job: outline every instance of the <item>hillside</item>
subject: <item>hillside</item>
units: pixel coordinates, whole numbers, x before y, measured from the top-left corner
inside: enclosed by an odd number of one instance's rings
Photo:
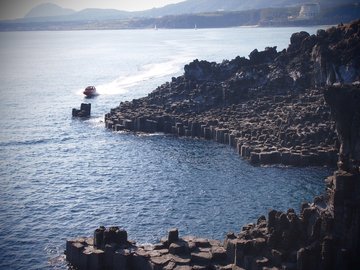
[[[94,8],[77,11],[66,9],[51,3],[38,5],[28,12],[24,18],[13,21],[11,23],[52,22],[69,22],[89,20],[96,20],[100,21],[107,20],[113,20],[141,18],[156,18],[165,16],[191,14],[219,12],[228,12],[254,10],[260,10],[272,8],[291,8],[295,7],[300,8],[301,4],[315,2],[320,4],[321,9],[358,2],[359,4],[360,0],[322,0],[318,1],[312,0],[275,0],[271,1],[263,0],[245,0],[241,1],[235,0],[188,0],[180,3],[165,6],[161,8],[155,8],[148,10],[134,12],[122,11],[114,9],[100,9]]]
[[[143,15],[141,16],[152,17],[170,15],[190,14],[210,12],[217,12],[222,11],[226,12],[235,11],[240,11],[256,9],[270,8],[274,8],[292,6],[300,5],[309,1],[301,0],[275,0],[271,1],[263,0],[246,0],[242,1],[234,0],[224,0],[220,1],[216,0],[189,0],[182,2],[166,6],[162,8],[154,9],[145,11],[139,14]]]
[[[68,15],[73,14],[76,12],[75,10],[63,8],[57,5],[49,3],[44,3],[46,4],[41,4],[35,7],[28,12],[28,13],[23,17],[28,19],[30,18],[47,17],[64,16]]]
[[[325,8],[352,3],[359,2],[358,0],[285,0],[274,0],[270,1],[266,0],[224,0],[220,1],[216,0],[190,0],[182,2],[176,4],[168,5],[162,8],[153,9],[144,11],[137,14],[146,17],[155,17],[169,15],[192,14],[198,13],[213,12],[223,11],[227,12],[234,11],[241,11],[257,9],[275,8],[279,8],[301,6],[302,4],[313,3],[319,3],[322,8]]]
[[[37,23],[70,22],[78,22],[96,20],[104,20],[102,21],[128,18],[134,15],[130,12],[122,11],[114,9],[103,9],[89,8],[78,11],[63,8],[57,5],[49,3],[41,4],[35,7],[28,12],[23,19],[14,20],[13,23]]]
[[[159,28],[166,28],[170,29],[183,28],[194,28],[195,24],[199,28],[213,28],[245,26],[251,25],[283,27],[288,26],[329,25],[334,25],[342,23],[347,23],[360,18],[360,4],[345,4],[340,6],[323,8],[316,17],[303,20],[297,19],[301,7],[269,8],[248,10],[227,12],[227,11],[177,15],[171,15],[159,17],[145,17],[129,18],[129,13],[115,10],[101,10],[102,14],[102,20],[97,19],[99,14],[97,9],[87,9],[76,13],[63,16],[44,17],[28,18],[16,21],[0,22],[0,31],[29,30],[78,30],[101,29],[139,29],[154,28],[155,24]]]

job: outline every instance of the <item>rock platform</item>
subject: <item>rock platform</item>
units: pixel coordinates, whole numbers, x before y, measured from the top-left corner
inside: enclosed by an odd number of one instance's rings
[[[283,270],[356,269],[360,262],[358,255],[360,250],[359,227],[360,218],[358,197],[360,193],[360,174],[353,174],[342,171],[336,171],[333,176],[327,178],[327,191],[326,195],[315,198],[313,203],[304,203],[300,213],[296,214],[294,210],[290,209],[286,212],[271,210],[268,215],[259,217],[256,223],[243,226],[239,233],[228,233],[223,242],[190,236],[179,237],[178,229],[171,229],[166,237],[156,244],[150,245],[136,245],[133,241],[128,241],[126,231],[117,227],[101,227],[95,230],[93,238],[77,238],[66,241],[66,257],[70,264],[80,270],[151,270],[155,269],[174,270],[239,270],[243,269],[252,270]]]
[[[248,159],[251,163],[267,165],[272,164],[278,164],[298,166],[319,166],[323,165],[336,166],[338,147],[334,126],[334,122],[331,118],[329,108],[325,103],[322,90],[312,90],[301,94],[289,95],[266,96],[247,100],[238,104],[210,109],[202,112],[177,113],[173,111],[164,110],[161,106],[143,103],[135,108],[134,101],[130,103],[123,103],[105,116],[106,127],[115,131],[123,130],[148,133],[161,132],[178,136],[196,137],[214,141],[232,146],[244,158]]]

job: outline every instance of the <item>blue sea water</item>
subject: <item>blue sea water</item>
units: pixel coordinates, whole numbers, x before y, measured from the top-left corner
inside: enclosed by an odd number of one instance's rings
[[[279,50],[287,47],[292,32],[304,30],[312,34],[316,32],[315,28],[240,28],[184,30],[145,30],[42,32],[0,32],[0,265],[0,269],[67,269],[63,254],[66,239],[78,236],[90,236],[98,225],[117,225],[127,229],[130,238],[142,243],[154,243],[172,227],[178,227],[181,235],[189,234],[222,240],[227,231],[239,232],[242,225],[252,222],[272,208],[283,210],[292,207],[298,211],[301,202],[309,200],[324,191],[324,178],[331,173],[329,168],[253,167],[239,157],[230,147],[207,141],[162,135],[140,135],[110,132],[104,128],[103,116],[122,101],[144,96],[161,84],[183,73],[183,65],[196,58],[218,62],[238,56],[247,56],[255,48],[261,50],[268,46],[277,46]],[[86,120],[72,119],[71,112],[72,107],[79,107],[82,102],[92,102],[92,117]],[[92,100],[84,99],[81,92],[86,85],[95,85],[101,94]]]

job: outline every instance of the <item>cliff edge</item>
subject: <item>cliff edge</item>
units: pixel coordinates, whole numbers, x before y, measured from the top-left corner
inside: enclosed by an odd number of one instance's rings
[[[294,270],[348,270],[357,269],[360,264],[360,183],[359,157],[360,128],[359,119],[360,107],[358,103],[360,95],[360,84],[353,85],[330,87],[326,89],[325,95],[333,113],[336,123],[336,131],[340,140],[340,156],[338,164],[338,170],[326,180],[327,186],[325,194],[315,198],[313,203],[303,203],[299,214],[295,213],[294,209],[290,209],[286,212],[271,210],[267,217],[263,216],[259,217],[256,223],[243,226],[240,234],[228,233],[223,242],[190,236],[180,237],[177,229],[171,229],[166,237],[156,244],[152,245],[137,245],[133,242],[128,240],[126,231],[117,227],[100,227],[94,231],[94,238],[79,238],[68,240],[66,244],[66,257],[70,264],[80,270],[96,269],[147,270],[157,269],[178,270],[204,269],[237,270],[245,269],[250,270],[275,270],[279,269]]]
[[[120,269],[124,270],[177,269],[234,269],[265,270],[269,269],[304,270],[346,270],[357,269],[360,264],[360,101],[359,67],[359,48],[360,20],[349,25],[334,27],[311,36],[304,32],[292,34],[290,48],[278,53],[275,48],[269,48],[262,52],[254,51],[250,54],[250,59],[239,58],[219,64],[202,61],[194,61],[185,67],[185,74],[163,85],[144,98],[123,103],[106,115],[106,124],[108,128],[141,132],[163,131],[183,136],[196,136],[236,145],[242,155],[255,163],[278,162],[289,162],[295,165],[314,164],[311,162],[335,161],[338,167],[334,174],[326,179],[326,190],[323,195],[315,198],[313,203],[303,203],[299,215],[292,208],[285,212],[271,210],[268,215],[259,217],[256,223],[243,226],[240,234],[229,233],[223,242],[188,236],[180,237],[177,229],[170,230],[167,237],[153,245],[138,245],[128,240],[126,231],[117,227],[95,229],[94,238],[79,238],[68,240],[66,244],[66,259],[78,269]],[[334,158],[328,153],[340,151]]]

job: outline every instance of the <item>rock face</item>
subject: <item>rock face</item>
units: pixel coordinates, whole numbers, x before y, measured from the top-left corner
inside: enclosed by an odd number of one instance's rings
[[[336,128],[338,137],[341,144],[338,163],[339,169],[352,172],[353,171],[358,172],[360,164],[360,84],[351,86],[347,85],[329,87],[325,94],[326,101],[330,104],[332,113],[336,121]]]
[[[186,65],[184,75],[176,78],[160,86],[146,97],[128,102],[121,102],[119,106],[105,116],[106,127],[116,131],[125,130],[140,132],[162,132],[185,136],[199,137],[229,144],[238,150],[241,155],[254,163],[266,164],[279,163],[298,166],[336,164],[339,143],[336,138],[334,123],[330,116],[330,110],[324,100],[323,87],[337,83],[350,83],[360,79],[360,21],[320,31],[314,36],[304,32],[296,33],[291,36],[289,48],[278,53],[275,47],[252,51],[248,58],[238,57],[230,61],[225,60],[220,64],[196,60]]]

